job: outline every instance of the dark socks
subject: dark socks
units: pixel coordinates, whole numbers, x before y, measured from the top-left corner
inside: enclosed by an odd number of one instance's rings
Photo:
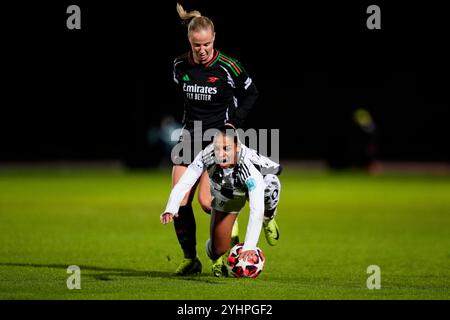
[[[266,220],[270,220],[274,218],[275,214],[276,208],[269,210],[265,210],[264,215],[264,216]]]
[[[188,203],[188,205],[179,207],[178,217],[174,219],[174,225],[178,240],[181,246],[184,253],[184,257],[190,259],[195,258],[197,254],[196,249],[196,225],[192,205]]]

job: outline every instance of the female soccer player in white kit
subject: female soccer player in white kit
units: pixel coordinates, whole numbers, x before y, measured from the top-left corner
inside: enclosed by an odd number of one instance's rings
[[[189,166],[176,185],[172,189],[166,209],[160,217],[161,223],[166,224],[172,221],[174,216],[178,216],[178,211],[183,198],[206,169],[210,178],[212,202],[210,237],[206,244],[206,251],[212,262],[212,269],[214,276],[220,276],[227,271],[224,265],[224,255],[230,248],[230,244],[232,228],[238,214],[244,206],[247,198],[250,206],[250,214],[243,249],[240,254],[240,259],[253,258],[262,226],[267,240],[270,245],[275,245],[279,238],[279,229],[274,219],[281,189],[281,185],[277,176],[281,171],[281,166],[240,143],[235,131],[229,127],[224,128],[215,135],[214,141],[198,154],[193,163]]]

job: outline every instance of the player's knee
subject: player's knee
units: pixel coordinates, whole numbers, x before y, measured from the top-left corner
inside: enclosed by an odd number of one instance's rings
[[[210,204],[208,205],[200,203],[200,205],[202,209],[205,213],[210,214],[211,212],[211,206]]]
[[[211,197],[209,196],[205,196],[199,195],[199,196],[198,200],[201,207],[204,212],[210,214],[211,212]]]

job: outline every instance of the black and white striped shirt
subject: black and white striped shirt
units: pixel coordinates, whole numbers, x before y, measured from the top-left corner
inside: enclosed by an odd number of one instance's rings
[[[210,144],[204,150],[199,153],[172,190],[165,212],[169,212],[175,215],[178,213],[179,207],[184,196],[196,182],[206,169],[210,178],[211,186],[220,192],[227,198],[231,199],[235,196],[240,196],[247,195],[250,207],[250,215],[244,245],[244,250],[252,250],[256,247],[259,237],[264,216],[264,192],[265,188],[264,175],[269,174],[279,174],[281,171],[281,166],[268,158],[257,153],[258,152],[241,144],[236,165],[232,168],[223,170],[216,162],[214,154],[214,145]]]

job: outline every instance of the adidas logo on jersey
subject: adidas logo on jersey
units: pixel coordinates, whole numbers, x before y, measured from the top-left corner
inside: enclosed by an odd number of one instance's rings
[[[209,77],[207,82],[213,83],[221,79],[217,77]]]

